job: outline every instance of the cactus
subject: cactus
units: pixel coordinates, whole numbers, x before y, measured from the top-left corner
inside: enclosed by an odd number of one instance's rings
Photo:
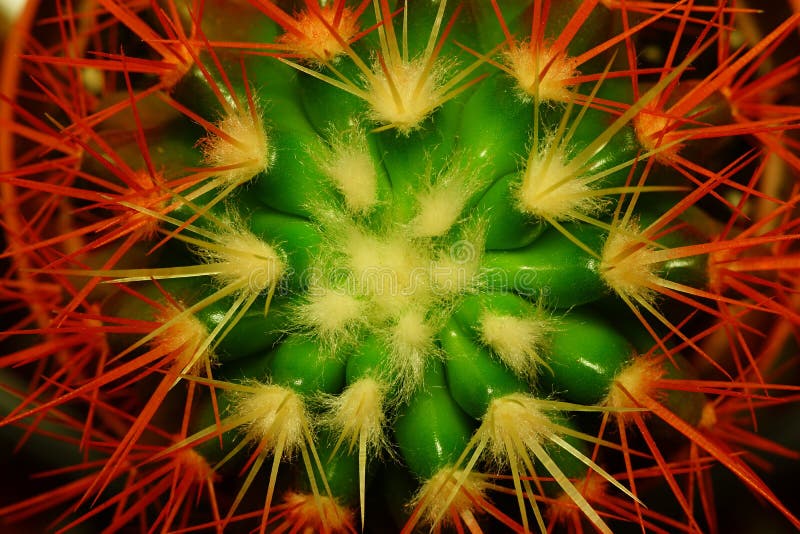
[[[717,479],[734,480],[781,529],[800,528],[796,511],[769,471],[770,461],[796,470],[800,444],[777,424],[795,409],[796,386],[798,171],[797,57],[783,55],[796,44],[800,13],[777,20],[733,2],[349,0],[62,0],[27,4],[5,40],[0,121],[0,185],[3,194],[5,332],[0,353],[1,432],[15,447],[14,476],[38,475],[36,484],[0,501],[0,521],[51,531],[367,532],[458,531],[726,531],[734,514],[718,496]]]

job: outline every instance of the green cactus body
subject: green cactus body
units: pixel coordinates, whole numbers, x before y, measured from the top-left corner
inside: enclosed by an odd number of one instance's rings
[[[171,455],[192,451],[217,477],[224,504],[149,519],[164,527],[297,529],[340,532],[478,527],[546,531],[571,513],[603,533],[626,521],[660,521],[640,511],[655,504],[634,483],[647,466],[669,472],[669,444],[687,441],[730,470],[797,526],[799,522],[741,458],[710,437],[709,401],[729,379],[737,391],[755,388],[752,372],[707,352],[707,332],[753,330],[735,321],[749,314],[782,313],[771,296],[730,311],[734,291],[721,278],[730,255],[758,255],[772,243],[793,242],[794,236],[745,229],[737,242],[725,228],[728,214],[747,207],[730,199],[754,192],[735,171],[744,167],[728,143],[708,144],[700,162],[684,162],[696,128],[730,123],[736,111],[716,100],[712,111],[664,112],[670,93],[715,42],[729,8],[694,8],[692,2],[628,11],[624,2],[335,1],[157,2],[149,7],[104,0],[95,8],[116,18],[125,43],[111,30],[98,30],[93,38],[108,49],[106,64],[85,63],[121,84],[120,108],[108,116],[56,114],[78,149],[71,189],[60,183],[49,192],[79,204],[71,230],[50,238],[56,248],[74,234],[85,244],[35,270],[36,276],[73,279],[58,313],[62,323],[95,317],[114,350],[98,377],[69,378],[39,413],[69,401],[90,405],[138,372],[155,384],[141,414],[113,429],[120,444],[99,449],[111,459],[85,493],[93,498],[132,463],[145,469]],[[685,23],[701,33],[698,42],[659,71],[628,64],[640,41],[650,50]],[[381,499],[379,487],[401,470],[420,485],[402,509],[396,496]],[[689,529],[706,524],[671,475],[664,475]],[[124,45],[139,36],[147,45],[140,69]],[[122,229],[79,230],[107,214]],[[33,414],[24,410],[7,413],[6,426]],[[696,386],[705,371],[715,376],[714,387]],[[161,422],[187,405],[180,424]],[[138,449],[156,444],[164,449],[149,456]],[[401,524],[383,524],[386,507]]]

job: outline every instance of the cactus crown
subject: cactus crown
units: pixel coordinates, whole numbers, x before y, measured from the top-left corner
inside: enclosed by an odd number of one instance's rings
[[[796,331],[796,188],[781,178],[797,168],[799,107],[779,90],[797,72],[797,60],[780,65],[769,56],[788,44],[800,15],[789,17],[757,42],[732,46],[732,26],[756,15],[729,2],[546,1],[224,0],[96,1],[92,6],[57,0],[55,16],[33,2],[26,13],[50,31],[7,43],[7,56],[20,73],[4,81],[1,147],[7,270],[2,288],[11,303],[0,368],[2,431],[21,427],[34,439],[52,439],[66,454],[44,453],[42,463],[72,479],[43,494],[0,507],[0,519],[17,520],[61,504],[78,505],[56,521],[61,531],[99,519],[111,532],[142,525],[145,530],[370,532],[385,523],[395,530],[583,530],[584,523],[603,533],[629,522],[654,531],[718,529],[707,466],[720,463],[795,528],[800,521],[756,471],[750,447],[796,460],[797,453],[757,434],[749,415],[796,400],[797,387],[780,383],[792,331]],[[665,481],[678,512],[663,512],[646,487],[653,475]],[[662,57],[656,66],[637,62],[652,55]]]

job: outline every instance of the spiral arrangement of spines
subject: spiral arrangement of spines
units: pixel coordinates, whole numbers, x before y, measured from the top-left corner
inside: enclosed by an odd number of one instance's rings
[[[66,1],[39,11],[41,23],[60,32],[31,41],[18,63],[22,90],[5,98],[17,150],[3,181],[8,270],[3,286],[13,306],[3,363],[3,389],[16,406],[5,411],[3,427],[21,426],[86,454],[69,465],[37,452],[36,460],[76,474],[51,490],[0,509],[10,520],[68,503],[78,507],[55,527],[66,531],[100,517],[109,530],[289,530],[300,527],[323,531],[504,528],[519,531],[591,527],[604,532],[627,522],[658,531],[717,529],[707,467],[719,463],[797,528],[798,519],[740,453],[743,445],[793,458],[796,453],[759,437],[739,416],[763,407],[791,404],[796,388],[783,382],[795,312],[796,192],[784,177],[796,174],[797,107],[780,104],[779,83],[789,84],[798,62],[765,68],[769,55],[797,29],[798,17],[790,17],[754,44],[731,50],[730,27],[753,12],[727,3],[551,2],[322,2],[132,2],[100,0],[83,11]],[[672,519],[648,499],[647,480],[654,474],[665,482],[680,519]],[[664,55],[657,69],[634,64],[640,46]]]

